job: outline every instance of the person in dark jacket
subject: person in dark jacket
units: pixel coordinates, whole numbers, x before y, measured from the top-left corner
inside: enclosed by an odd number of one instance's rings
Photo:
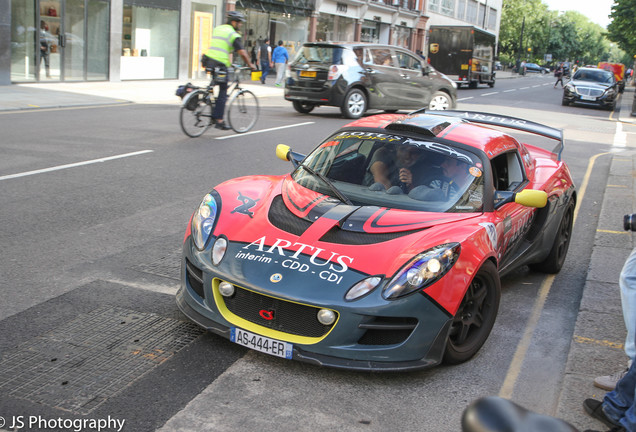
[[[562,62],[556,69],[554,74],[557,79],[557,80],[554,85],[554,88],[556,88],[557,84],[560,83],[562,88],[563,86],[563,80],[564,70]]]
[[[259,47],[257,57],[259,62],[260,68],[262,72],[261,79],[262,84],[265,84],[266,78],[272,65],[272,47],[271,49],[269,38],[265,38],[262,43]]]

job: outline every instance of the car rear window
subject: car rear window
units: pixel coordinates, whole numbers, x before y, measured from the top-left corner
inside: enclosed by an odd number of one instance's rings
[[[361,59],[357,59],[362,55],[362,49],[357,49],[351,50],[351,49],[339,46],[330,45],[308,44],[302,47],[297,54],[294,60],[295,65],[310,64],[333,65],[347,65],[351,66],[357,64],[362,64]]]

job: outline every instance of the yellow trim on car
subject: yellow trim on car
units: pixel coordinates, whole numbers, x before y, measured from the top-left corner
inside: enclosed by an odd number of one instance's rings
[[[254,323],[244,319],[236,315],[229,310],[225,304],[224,298],[220,293],[218,288],[222,280],[215,277],[212,281],[212,291],[216,305],[219,311],[224,318],[233,325],[245,330],[267,337],[296,344],[307,345],[315,344],[323,340],[333,329],[337,324],[340,316],[335,310],[329,309],[336,313],[337,318],[329,331],[324,335],[320,337],[310,337],[295,335],[268,328]],[[319,309],[315,306],[287,300],[283,300],[292,303]],[[259,292],[257,294],[266,296],[272,298],[277,298]],[[242,287],[238,288],[256,292]]]

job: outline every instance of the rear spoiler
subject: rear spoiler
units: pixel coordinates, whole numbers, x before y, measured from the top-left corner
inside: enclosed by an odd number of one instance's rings
[[[526,120],[508,116],[482,112],[451,110],[429,111],[426,113],[431,114],[460,118],[470,122],[490,125],[508,128],[536,134],[554,140],[559,141],[559,145],[553,151],[557,156],[557,160],[560,161],[562,152],[564,147],[563,130]],[[425,108],[409,113],[409,115],[427,112]]]

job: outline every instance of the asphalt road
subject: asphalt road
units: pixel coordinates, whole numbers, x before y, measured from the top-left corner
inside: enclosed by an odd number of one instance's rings
[[[217,431],[270,430],[459,431],[462,409],[478,396],[503,394],[528,407],[547,414],[554,413],[590,255],[610,161],[606,155],[596,158],[578,213],[568,260],[547,291],[546,305],[537,312],[533,307],[538,294],[546,292],[544,275],[522,269],[503,281],[500,314],[488,340],[476,358],[462,365],[401,374],[362,374],[319,368],[254,353],[190,326],[175,306],[173,295],[178,287],[180,250],[187,221],[203,195],[221,181],[248,174],[284,174],[292,167],[274,157],[275,144],[284,143],[304,154],[332,131],[347,123],[335,108],[321,107],[308,116],[296,113],[286,101],[265,98],[254,133],[240,136],[212,129],[196,140],[185,137],[178,126],[178,108],[173,105],[130,105],[76,109],[56,109],[0,114],[0,275],[0,416],[10,423],[36,416],[46,419],[125,419],[125,431],[213,430]],[[459,89],[459,108],[507,114],[565,129],[566,144],[563,158],[569,165],[576,184],[580,186],[594,156],[612,150],[617,126],[607,111],[560,105],[561,89],[552,89],[552,76],[498,81],[495,88]],[[138,347],[136,358],[105,354],[103,347],[115,344]],[[57,361],[78,359],[65,374],[50,373]],[[540,315],[528,335],[527,330],[535,312]],[[37,424],[24,430],[52,430]],[[114,328],[127,329],[123,341]]]

